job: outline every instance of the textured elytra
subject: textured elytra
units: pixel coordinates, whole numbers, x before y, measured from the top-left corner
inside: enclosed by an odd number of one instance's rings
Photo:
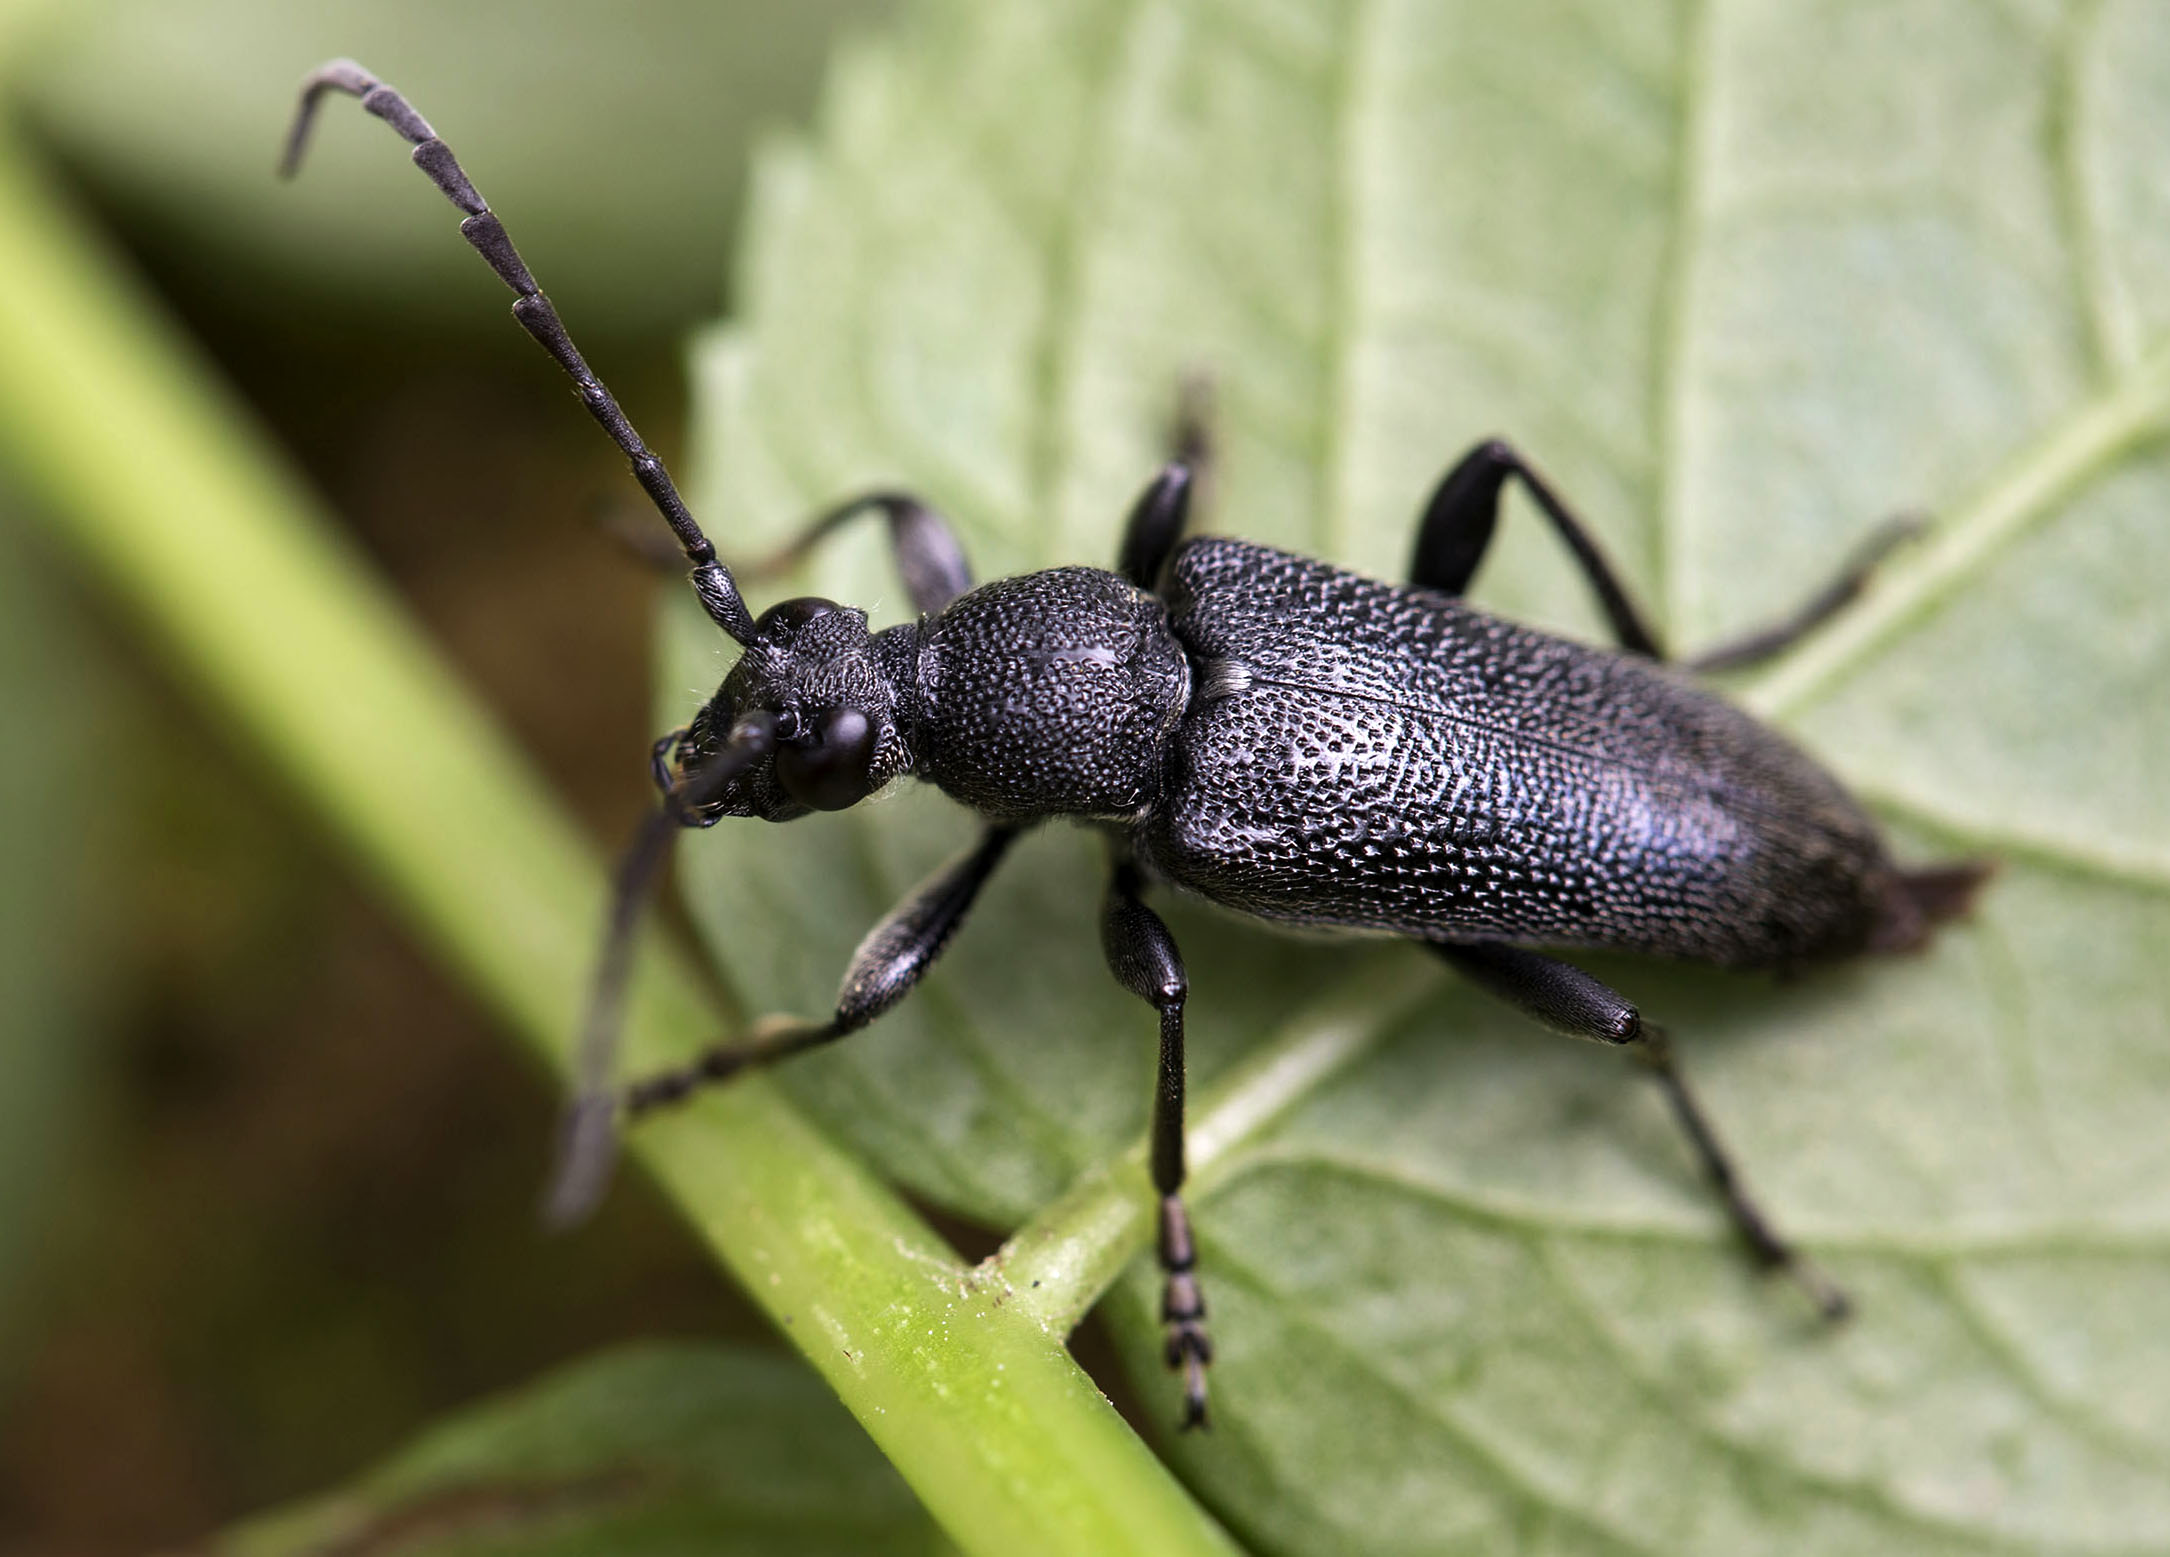
[[[1098,820],[1157,879],[1236,911],[1287,924],[1396,934],[1439,943],[1493,942],[1637,952],[1728,967],[1784,968],[1865,951],[1880,926],[1896,873],[1868,816],[1801,749],[1676,671],[1511,624],[1433,590],[1394,586],[1248,541],[1201,537],[1174,549],[1155,596],[1106,571],[1074,566],[994,581],[869,641],[862,613],[807,599],[775,606],[680,750],[693,772],[734,718],[756,709],[797,721],[848,708],[866,732],[872,770],[832,810],[909,771],[993,823]],[[714,812],[788,822],[806,813],[776,787],[793,750],[784,746],[722,792]]]
[[[2170,464],[2151,446],[2106,445],[2054,493],[2027,495],[2028,461],[2123,405],[2166,338],[2170,227],[2159,175],[2170,30],[2157,6],[1887,4],[1225,6],[926,7],[905,37],[847,62],[818,148],[771,158],[761,183],[744,327],[702,354],[711,477],[699,509],[750,551],[842,492],[901,482],[957,514],[981,577],[1113,558],[1121,512],[1156,465],[1177,383],[1213,371],[1227,451],[1210,528],[1392,578],[1428,482],[1473,439],[1510,434],[1588,514],[1673,641],[1689,648],[1771,617],[1890,511],[1916,507],[1977,549],[1901,557],[1871,610],[1892,628],[1780,721],[1899,828],[1906,857],[1986,850],[2006,865],[1974,921],[1919,960],[1867,963],[1782,985],[1609,958],[1592,965],[1672,1029],[1770,1205],[1860,1300],[1858,1322],[1831,1336],[1744,1274],[1660,1108],[1601,1055],[1549,1039],[1457,990],[1251,1136],[1194,1209],[1216,1325],[1216,1434],[1175,1449],[1181,1468],[1258,1550],[1804,1553],[2165,1550],[2170,1429],[2169,1043],[2170,945],[2170,657],[2157,606],[2170,573]],[[1024,840],[925,993],[788,1084],[918,1193],[996,1227],[1011,1226],[1142,1131],[1152,1055],[1146,1015],[1108,979],[1093,943],[1097,840],[1057,827]],[[858,934],[972,829],[939,795],[903,791],[851,817],[707,836],[687,859],[714,945],[756,1007],[821,1011]],[[1193,1078],[1204,1093],[1353,965],[1344,949],[1244,928],[1162,897],[1191,972]],[[1579,584],[1533,515],[1513,508],[1474,598],[1511,618],[1587,626]],[[895,617],[899,590],[871,538],[822,560],[819,588]],[[673,720],[716,683],[713,634],[688,633],[664,682]],[[1118,1311],[1147,1394],[1159,1388],[1150,1276]],[[755,888],[760,915],[718,907]]]
[[[1636,951],[1734,966],[1784,965],[1860,951],[1874,928],[1890,866],[1870,820],[1802,751],[1683,677],[1510,624],[1428,592],[1388,586],[1312,560],[1238,541],[1207,539],[1183,547],[1171,565],[1172,629],[1198,664],[1202,686],[1172,741],[1166,790],[1140,830],[1149,861],[1167,878],[1229,907],[1281,921],[1445,939],[1482,939]]]

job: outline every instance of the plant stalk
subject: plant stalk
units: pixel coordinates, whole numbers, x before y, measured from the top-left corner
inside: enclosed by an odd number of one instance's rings
[[[462,688],[185,341],[9,141],[0,140],[0,455],[42,504],[56,534],[141,621],[160,654],[273,765],[454,972],[559,1076],[565,1073],[603,916],[606,888],[596,860],[490,717]],[[728,1088],[640,1132],[633,1144],[705,1240],[834,1387],[956,1541],[977,1553],[1227,1552],[1231,1547],[1045,1330],[980,1294],[943,1241],[861,1165],[757,1080]],[[681,1052],[721,1026],[681,959],[659,949],[646,956],[628,1008],[628,1036],[636,1053]]]

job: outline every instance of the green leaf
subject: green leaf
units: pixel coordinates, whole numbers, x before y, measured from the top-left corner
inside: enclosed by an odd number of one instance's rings
[[[751,556],[820,504],[874,482],[917,488],[955,517],[983,575],[1112,557],[1121,514],[1158,459],[1180,380],[1211,376],[1222,456],[1210,526],[1393,575],[1430,480],[1478,436],[1509,433],[1578,501],[1675,642],[1695,647],[1780,614],[1893,510],[1936,515],[1851,617],[1742,689],[1882,809],[1908,858],[1992,855],[2004,865],[1976,916],[1921,957],[1820,970],[1791,984],[1601,957],[1589,963],[1669,1026],[1764,1200],[1860,1300],[1851,1326],[1819,1329],[1795,1292],[1751,1278],[1660,1104],[1612,1057],[1547,1038],[1396,949],[1293,942],[1179,901],[1168,912],[1191,969],[1199,1227],[1215,1342],[1216,1432],[1169,1445],[1183,1474],[1260,1549],[1279,1551],[2170,1551],[2170,1133],[2170,964],[2170,636],[2159,604],[2170,578],[2170,182],[2170,13],[2144,4],[1426,5],[1301,0],[984,8],[929,0],[896,43],[846,55],[815,146],[775,148],[758,169],[741,323],[702,348],[703,511],[729,548]],[[926,990],[867,1035],[790,1068],[789,1091],[921,1197],[1019,1236],[992,1272],[1050,1320],[1072,1320],[1148,1238],[1136,1149],[1150,1091],[1153,1023],[1100,966],[1094,840],[1057,826],[1023,844]],[[688,852],[694,912],[752,1005],[817,1013],[863,929],[971,831],[957,808],[916,792],[785,828],[721,827]],[[1514,509],[1476,593],[1499,610],[1594,634],[1580,581],[1531,513]],[[689,604],[672,622],[662,705],[675,724],[715,685],[729,657]],[[897,618],[901,595],[873,533],[836,545],[805,584]],[[1142,1264],[1114,1306],[1141,1391],[1172,1414]]]
[[[481,1557],[485,1554],[608,1553],[631,1557],[686,1553],[896,1557],[952,1551],[875,1448],[810,1371],[783,1358],[716,1344],[656,1343],[619,1350],[572,1365],[508,1397],[463,1411],[345,1490],[248,1524],[219,1545],[233,1557],[396,1552],[405,1557]]]

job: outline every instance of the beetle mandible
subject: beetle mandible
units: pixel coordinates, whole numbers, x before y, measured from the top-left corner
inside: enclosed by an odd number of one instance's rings
[[[1184,963],[1144,890],[1165,883],[1262,920],[1406,936],[1545,1027],[1627,1049],[1655,1076],[1747,1251],[1761,1268],[1792,1272],[1831,1319],[1848,1301],[1760,1212],[1682,1073],[1666,1035],[1627,999],[1550,951],[1597,948],[1765,970],[1916,948],[1968,905],[1990,867],[1971,861],[1910,870],[1893,862],[1876,826],[1837,781],[1794,745],[1679,673],[1575,512],[1509,443],[1483,441],[1451,468],[1423,510],[1408,585],[1389,585],[1259,544],[1184,535],[1196,458],[1167,464],[1131,511],[1114,571],[1069,566],[974,586],[961,548],[935,509],[904,492],[871,492],[820,515],[783,554],[792,558],[858,516],[882,516],[917,619],[873,633],[863,610],[819,598],[786,599],[755,617],[664,468],[593,373],[454,154],[397,91],[343,59],[306,78],[282,168],[294,172],[323,92],[348,93],[414,145],[413,160],[464,215],[460,231],[514,292],[513,315],[569,376],[678,540],[706,614],[743,652],[715,695],[651,754],[664,801],[623,861],[552,1206],[560,1218],[581,1214],[602,1191],[615,1121],[863,1028],[909,993],[931,967],[1020,832],[1057,816],[1099,828],[1110,847],[1101,943],[1114,977],[1157,1012],[1161,1049],[1150,1131],[1168,1361],[1183,1374],[1183,1426],[1204,1425],[1209,1344],[1184,1187]],[[614,1089],[608,1067],[633,921],[676,831],[745,815],[780,822],[848,807],[907,775],[931,782],[982,818],[981,839],[897,906],[858,946],[827,1021],[774,1024],[713,1046],[684,1066]],[[1620,647],[1601,651],[1492,617],[1461,602],[1491,539],[1509,480],[1547,516],[1586,577]],[[1684,664],[1703,671],[1767,659],[1844,607],[1903,529],[1889,526],[1790,619]]]

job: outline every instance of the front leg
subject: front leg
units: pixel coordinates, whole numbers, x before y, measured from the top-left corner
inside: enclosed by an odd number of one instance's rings
[[[843,979],[833,1015],[826,1022],[776,1021],[711,1046],[686,1063],[649,1075],[614,1091],[600,1083],[577,1098],[566,1115],[545,1209],[546,1220],[561,1227],[581,1220],[594,1208],[608,1182],[620,1110],[629,1118],[681,1100],[699,1088],[839,1038],[864,1027],[903,999],[927,972],[962,923],[978,893],[1022,829],[991,825],[973,848],[949,862],[887,915],[859,944]],[[630,923],[618,923],[610,941],[621,963]],[[621,888],[615,920],[630,920],[625,906],[639,895]],[[605,973],[603,983],[612,998],[623,967]],[[632,861],[637,870],[644,856],[636,852]]]
[[[738,575],[750,581],[772,582],[805,561],[815,549],[856,518],[878,514],[885,523],[891,557],[916,613],[932,614],[972,588],[971,568],[950,522],[926,502],[907,492],[883,489],[859,494],[827,509],[805,522],[794,536],[764,558],[741,564]],[[656,539],[646,527],[620,523],[614,515],[604,521],[610,533],[632,557],[660,574],[676,574],[680,565],[677,549]]]
[[[1195,1272],[1196,1253],[1187,1212],[1179,1193],[1185,1178],[1184,1125],[1185,1060],[1184,1019],[1187,979],[1179,952],[1162,919],[1142,901],[1142,880],[1136,865],[1125,855],[1117,855],[1104,901],[1101,922],[1103,948],[1109,967],[1123,987],[1155,1006],[1160,1018],[1160,1058],[1150,1131],[1152,1180],[1160,1195],[1158,1254],[1164,1277],[1162,1316],[1166,1328],[1166,1361],[1184,1373],[1183,1429],[1207,1425],[1206,1367],[1212,1354],[1204,1325],[1205,1307]]]
[[[877,490],[850,498],[814,517],[782,548],[744,570],[749,578],[771,579],[792,569],[818,545],[861,515],[878,514],[885,520],[892,557],[915,611],[923,615],[934,613],[972,587],[971,571],[962,548],[947,520],[928,504],[906,491]]]
[[[855,1032],[900,1002],[913,989],[943,951],[1020,830],[1010,826],[988,826],[978,844],[940,869],[886,916],[860,943],[842,980],[834,1015],[824,1023],[790,1021],[712,1046],[689,1062],[628,1084],[622,1097],[630,1116],[677,1101],[698,1088]]]

